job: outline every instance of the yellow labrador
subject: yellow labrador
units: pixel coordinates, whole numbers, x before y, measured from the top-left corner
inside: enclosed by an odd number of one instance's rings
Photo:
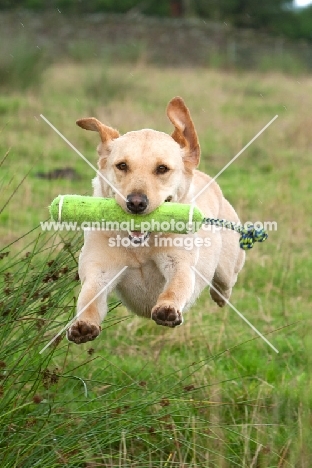
[[[79,261],[79,273],[82,285],[78,301],[77,318],[68,331],[68,340],[80,343],[95,339],[101,331],[101,323],[107,312],[107,295],[115,289],[124,305],[138,315],[152,319],[159,325],[174,327],[183,323],[183,314],[197,298],[209,281],[213,286],[210,290],[211,297],[220,307],[226,303],[218,292],[226,299],[230,298],[232,288],[244,263],[245,254],[239,247],[238,234],[232,231],[201,230],[196,234],[179,235],[166,232],[162,234],[119,231],[86,231],[84,244]],[[103,124],[95,118],[86,118],[76,121],[84,129],[98,132],[101,140],[98,149],[99,158],[98,165],[102,177],[98,174],[93,182],[94,196],[113,197],[126,213],[142,214],[151,212],[164,202],[189,203],[202,190],[195,203],[207,217],[222,218],[239,223],[237,213],[224,197],[218,184],[207,175],[197,170],[200,159],[200,148],[196,131],[188,109],[181,97],[176,97],[168,103],[167,114],[174,127],[172,135],[149,129],[129,132],[121,136],[118,131]]]

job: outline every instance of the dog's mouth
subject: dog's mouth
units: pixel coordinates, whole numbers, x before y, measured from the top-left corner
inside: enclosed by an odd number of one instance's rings
[[[128,236],[131,242],[132,242],[135,244],[141,244],[145,242],[148,238],[150,236],[150,232],[133,231],[129,231],[128,234]]]
[[[147,232],[143,232],[135,230],[136,231],[128,231],[128,237],[132,243],[137,244],[142,244],[149,238],[150,234],[150,232],[146,231]],[[169,202],[171,201],[173,197],[172,196],[168,196],[165,200],[165,202]]]

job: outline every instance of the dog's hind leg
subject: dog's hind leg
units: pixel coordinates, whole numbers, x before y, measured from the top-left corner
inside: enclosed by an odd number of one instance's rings
[[[234,233],[228,232],[230,233],[226,233],[227,241],[223,240],[223,245],[220,259],[211,284],[210,291],[211,298],[221,307],[223,307],[229,299],[231,295],[233,286],[235,285],[239,271],[242,269],[245,259],[245,252],[239,248],[238,242]],[[234,247],[229,245],[234,240],[238,244]],[[233,233],[235,237],[234,239],[230,237]]]

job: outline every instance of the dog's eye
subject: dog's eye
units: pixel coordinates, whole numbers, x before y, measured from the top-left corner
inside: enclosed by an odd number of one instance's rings
[[[121,162],[121,163],[116,164],[117,169],[121,171],[127,171],[128,169],[128,167],[126,163],[125,162]]]
[[[165,165],[159,165],[158,167],[157,165],[156,172],[158,174],[164,174],[169,171],[169,168]]]

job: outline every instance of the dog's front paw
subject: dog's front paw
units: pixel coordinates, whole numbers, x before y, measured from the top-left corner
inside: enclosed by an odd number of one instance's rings
[[[68,340],[76,343],[77,344],[85,343],[85,342],[94,340],[99,334],[101,330],[101,327],[93,323],[88,321],[78,320],[71,325],[67,332],[67,336]]]
[[[177,310],[174,306],[170,305],[161,305],[159,306],[155,306],[152,311],[151,318],[159,325],[167,326],[172,328],[182,324],[183,322],[183,318],[181,312]]]

